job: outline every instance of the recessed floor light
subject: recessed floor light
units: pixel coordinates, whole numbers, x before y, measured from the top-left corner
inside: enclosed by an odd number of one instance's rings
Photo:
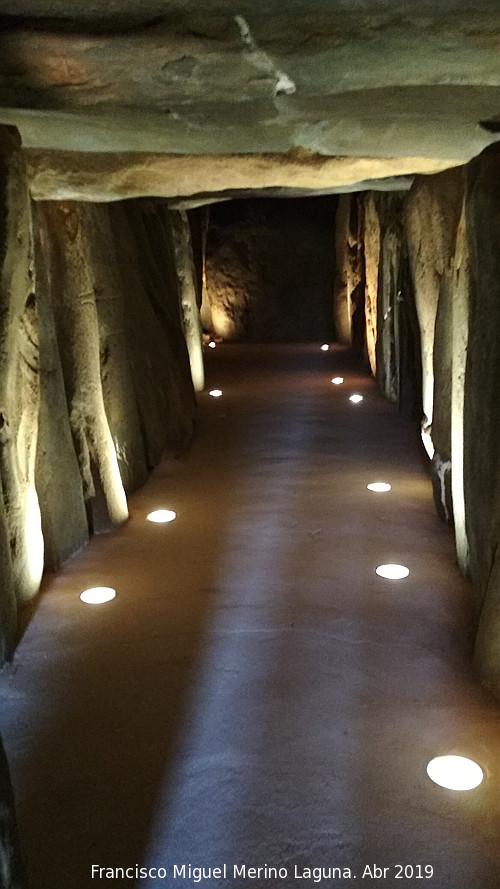
[[[211,340],[208,344],[209,348],[213,349],[216,348],[216,343],[212,341]]]
[[[115,598],[116,594],[116,590],[110,587],[101,586],[87,589],[81,593],[80,598],[85,604],[103,604]]]
[[[352,394],[349,399],[352,403],[356,404],[361,402],[363,400],[363,396],[362,396],[358,394]]]
[[[322,345],[321,348],[322,351],[328,351],[329,349],[329,345],[325,343],[325,344]]]
[[[470,790],[478,786],[483,781],[484,775],[483,771],[479,765],[474,761],[462,756],[452,755],[446,755],[437,757],[431,760],[427,767],[427,773],[430,779],[435,783],[445,788],[458,791]]]
[[[152,512],[147,515],[147,519],[152,522],[157,523],[167,523],[173,521],[176,517],[176,512],[172,510],[163,509],[159,509]]]
[[[214,389],[209,392],[210,397],[211,396],[214,397],[218,397],[222,396],[222,390],[218,389]]]
[[[342,377],[336,377],[331,380],[331,381],[333,384],[338,385],[342,384],[344,382],[344,378]]]
[[[381,493],[390,491],[392,486],[388,483],[380,482],[375,482],[367,485],[367,489],[373,492]]]
[[[409,576],[409,569],[405,566],[398,564],[384,564],[379,566],[375,569],[378,576],[388,579],[403,579]]]

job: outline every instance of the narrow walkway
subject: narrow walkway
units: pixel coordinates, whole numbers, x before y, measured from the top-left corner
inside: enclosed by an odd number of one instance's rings
[[[500,707],[471,677],[468,667],[469,592],[455,565],[451,532],[437,520],[413,427],[379,396],[372,380],[348,368],[342,350],[320,351],[318,346],[221,347],[206,355],[208,383],[224,390],[220,399],[201,394],[198,438],[187,456],[165,462],[131,502],[131,521],[118,532],[98,538],[47,585],[15,656],[0,678],[1,727],[13,773],[25,856],[35,889],[88,889],[93,886],[238,887],[383,886],[387,889],[427,885],[435,889],[493,889],[500,883]],[[488,778],[479,789],[462,794],[437,788],[425,775],[427,760],[440,753],[468,754],[484,765]],[[166,868],[167,879],[92,879],[91,867],[134,867]],[[82,588],[102,584],[117,587],[117,599],[103,606],[84,606],[78,598]],[[411,575],[400,583],[375,576],[377,563],[403,562]],[[286,868],[288,877],[234,876],[233,866]],[[176,509],[178,520],[164,527],[145,522],[146,513],[160,506]],[[188,879],[188,866],[220,867],[227,864],[227,878]],[[305,868],[342,868],[343,878],[307,880]],[[382,479],[393,484],[390,494],[370,494],[365,484]],[[186,878],[174,877],[174,865],[186,865]],[[365,396],[358,406],[347,400],[352,391]],[[340,387],[329,382],[339,372],[346,378]],[[384,880],[374,866],[389,868]]]

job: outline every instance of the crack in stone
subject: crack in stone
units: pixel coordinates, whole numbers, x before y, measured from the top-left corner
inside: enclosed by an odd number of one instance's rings
[[[249,51],[247,55],[248,59],[258,70],[270,75],[275,79],[274,92],[274,96],[295,94],[296,90],[296,85],[292,79],[284,72],[280,71],[274,64],[269,55],[259,48],[255,40],[252,35],[246,19],[240,15],[236,15],[235,20],[239,28],[242,41],[247,46]]]

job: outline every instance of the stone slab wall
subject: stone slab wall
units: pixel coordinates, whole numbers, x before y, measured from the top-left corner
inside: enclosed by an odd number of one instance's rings
[[[0,570],[0,665],[11,654],[16,638],[18,609],[38,592],[43,569],[56,569],[94,534],[127,520],[127,494],[143,483],[164,452],[178,453],[186,447],[193,434],[195,402],[187,344],[200,365],[201,341],[188,219],[173,215],[162,202],[139,201],[97,205],[74,202],[31,203],[23,154],[16,132],[0,126]],[[6,889],[22,889],[24,885],[18,850],[13,801],[8,769],[0,740],[0,885]]]
[[[43,544],[39,506],[35,485],[35,474],[40,396],[39,371],[39,344],[35,287],[35,261],[33,232],[25,167],[17,134],[5,127],[0,127],[0,574],[0,662],[12,652],[15,638],[18,606],[34,595],[39,585],[43,564]],[[7,761],[0,739],[0,885],[8,889],[22,889],[25,885],[20,862],[12,791]]]
[[[16,133],[0,127],[0,556],[3,580],[0,595],[0,662],[9,655],[15,639],[18,607],[37,594],[43,569],[54,569],[87,542],[90,534],[108,529],[128,518],[126,495],[143,483],[164,452],[178,453],[187,446],[193,435],[195,404],[187,344],[187,320],[191,323],[190,348],[195,348],[197,306],[189,228],[184,218],[181,234],[175,228],[176,219],[162,202],[136,200],[119,204],[94,204],[60,201],[31,203],[23,156]],[[198,361],[201,352],[198,326]]]
[[[493,146],[468,166],[466,173],[465,228],[469,259],[469,329],[464,390],[464,486],[466,527],[469,546],[469,567],[476,593],[476,614],[478,626],[475,653],[475,665],[487,683],[498,693],[500,686],[500,406],[498,395],[498,377],[500,365],[500,146]]]
[[[290,342],[328,340],[333,337],[333,317],[332,294],[334,271],[334,255],[333,251],[335,198],[316,198],[305,200],[264,199],[233,202],[211,206],[206,251],[206,289],[211,311],[212,331],[225,340],[267,342]]]
[[[334,283],[334,318],[337,341],[343,345],[353,346],[353,318],[356,306],[355,295],[360,286],[364,287],[364,247],[361,233],[359,207],[359,201],[356,195],[343,194],[339,196],[335,220],[335,257],[336,261]]]
[[[353,348],[373,373],[381,390],[387,398],[397,403],[401,413],[410,416],[418,415],[421,406],[420,333],[416,311],[413,284],[409,271],[408,250],[403,228],[406,197],[403,193],[367,193],[344,195],[339,198],[335,229],[336,267],[334,297],[334,308],[338,341]]]
[[[500,146],[492,145],[467,166],[426,177],[417,177],[408,195],[366,194],[362,199],[363,226],[364,278],[366,320],[365,347],[381,391],[398,405],[401,412],[420,414],[422,439],[429,457],[429,468],[438,512],[454,529],[458,563],[472,581],[475,606],[474,625],[476,670],[486,684],[500,697],[500,421],[497,377],[500,371]],[[350,272],[351,235],[348,221],[354,205],[359,209],[360,195],[342,197],[337,218],[337,256],[345,265],[336,272],[344,291]],[[343,334],[344,341],[352,340],[352,321]],[[375,362],[372,346],[376,318]]]
[[[37,592],[43,566],[43,546],[39,505],[35,485],[35,470],[40,392],[38,367],[39,351],[35,280],[34,250],[30,204],[25,169],[18,139],[5,128],[0,128],[0,456],[0,556],[2,560],[2,594],[0,602],[0,657],[4,658],[11,648],[15,629],[17,605],[26,601]]]

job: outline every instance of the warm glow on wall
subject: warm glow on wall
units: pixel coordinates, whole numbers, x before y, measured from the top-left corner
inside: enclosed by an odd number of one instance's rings
[[[358,394],[352,394],[349,399],[352,403],[357,404],[363,401],[363,396],[362,396]]]
[[[222,391],[219,389],[212,389],[214,390],[210,390],[209,395],[213,397],[218,397],[222,396]]]
[[[167,523],[175,520],[176,516],[175,511],[166,509],[159,509],[154,511],[153,511],[147,515],[147,519],[151,522],[156,523]]]
[[[374,482],[367,485],[367,489],[373,492],[382,493],[387,492],[391,490],[391,486],[389,483],[381,482]]]
[[[392,579],[394,580],[407,578],[410,573],[408,567],[398,564],[389,563],[391,564],[386,564],[380,565],[375,569],[378,576],[388,579]]]
[[[478,786],[483,781],[484,775],[483,771],[479,765],[474,761],[462,756],[451,755],[437,757],[430,761],[427,767],[427,773],[430,779],[435,783],[445,788],[458,791],[470,790]]]
[[[81,593],[80,598],[85,604],[103,604],[115,598],[116,594],[116,590],[110,587],[101,586],[87,589]]]
[[[423,429],[421,431],[421,439],[428,456],[430,460],[432,460],[435,452],[435,450],[431,435],[427,430]]]
[[[25,510],[25,532],[27,544],[27,563],[30,585],[34,593],[38,587],[42,576],[44,560],[44,541],[42,533],[40,508],[36,491],[34,485],[30,485],[26,493]]]
[[[221,306],[216,303],[210,304],[211,322],[211,329],[214,335],[226,341],[233,339],[238,332],[238,321],[227,315],[225,307]]]

